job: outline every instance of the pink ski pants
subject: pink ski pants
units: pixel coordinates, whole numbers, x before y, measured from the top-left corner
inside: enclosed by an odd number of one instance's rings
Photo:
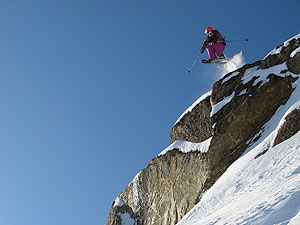
[[[207,49],[208,53],[210,59],[212,59],[216,58],[216,53],[218,56],[222,55],[225,48],[225,45],[220,43],[218,43],[214,44],[208,45]]]

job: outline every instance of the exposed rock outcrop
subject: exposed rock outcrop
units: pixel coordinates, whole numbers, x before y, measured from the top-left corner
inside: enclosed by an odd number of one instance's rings
[[[193,108],[188,114],[188,116],[184,116],[179,122],[175,124],[170,134],[170,142],[172,143],[177,140],[183,140],[198,143],[203,141],[211,137],[213,132],[211,120],[210,116],[211,108],[210,100],[210,96],[208,96]]]
[[[176,224],[197,202],[204,191],[211,187],[230,165],[244,153],[246,149],[259,139],[265,125],[272,117],[281,105],[286,104],[294,90],[293,84],[298,78],[297,74],[300,74],[300,34],[274,49],[264,60],[246,65],[226,75],[220,80],[214,84],[210,95],[205,97],[179,120],[172,129],[170,136],[170,143],[180,140],[199,143],[211,138],[210,144],[207,153],[203,153],[192,151],[188,153],[183,153],[175,149],[153,159],[147,167],[137,175],[122,194],[118,197],[124,204],[113,203],[108,219],[107,224],[122,224],[123,220],[132,221],[127,224],[158,224],[165,225]],[[300,110],[296,109],[287,116],[285,122],[277,134],[275,145],[294,135],[300,128]]]
[[[119,208],[113,203],[107,224],[122,224],[121,216],[127,213],[127,219],[130,215],[131,221],[136,221],[136,224],[174,224],[180,220],[197,202],[201,191],[207,178],[208,164],[206,154],[195,152],[187,154],[182,153],[176,150],[172,150],[164,155],[158,157],[152,160],[148,166],[140,173],[135,178],[126,189],[119,197],[126,205]]]
[[[300,109],[294,109],[285,119],[285,121],[281,128],[279,130],[277,134],[276,138],[274,142],[274,146],[286,140],[291,137],[295,134],[300,130]]]
[[[283,43],[277,47],[264,59],[259,67],[259,69],[266,69],[276,65],[282,64],[282,63],[286,62],[289,70],[290,71],[296,74],[300,74],[300,66],[299,64],[300,52],[295,52],[293,55],[292,53],[300,47],[300,40],[298,36],[295,37],[290,39]]]

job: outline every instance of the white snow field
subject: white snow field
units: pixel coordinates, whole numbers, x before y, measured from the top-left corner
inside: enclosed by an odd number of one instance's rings
[[[266,224],[287,224],[300,225],[300,132],[299,132],[291,138],[273,148],[271,148],[263,155],[256,159],[254,157],[268,146],[272,137],[268,138],[258,146],[236,161],[211,188],[203,196],[201,200],[177,225],[202,224]]]

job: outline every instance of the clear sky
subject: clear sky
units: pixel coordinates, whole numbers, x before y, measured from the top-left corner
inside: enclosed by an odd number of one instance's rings
[[[205,36],[203,32],[207,25],[217,29],[229,40],[249,38],[249,42],[229,43],[224,53],[230,57],[242,51],[247,64],[261,59],[276,46],[300,32],[300,0],[244,1],[236,0],[218,1],[178,0],[28,0],[0,0],[0,190],[0,225],[94,225],[105,224],[111,204],[135,176],[139,172],[169,144],[169,132],[182,112],[211,87],[216,80],[214,73],[215,66],[198,63],[189,76],[187,71],[198,54]],[[200,58],[208,58],[205,52]]]

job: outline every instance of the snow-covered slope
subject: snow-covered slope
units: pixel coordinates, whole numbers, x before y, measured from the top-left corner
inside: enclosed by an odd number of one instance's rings
[[[294,84],[295,89],[292,94],[287,103],[279,108],[269,122],[265,124],[263,132],[259,140],[248,149],[239,159],[234,162],[208,191],[202,194],[200,201],[177,225],[184,225],[233,224],[265,224],[263,225],[281,224],[300,225],[300,131],[290,138],[279,144],[274,147],[274,141],[280,128],[284,124],[286,116],[296,109],[300,109],[300,83],[299,79]],[[286,67],[286,63],[266,69],[266,73],[262,70],[259,71],[253,68],[245,73],[243,81],[251,79],[259,73],[260,77],[257,81],[267,82],[267,74],[273,73],[277,75]],[[274,50],[269,54],[276,54],[279,50]],[[289,45],[287,40],[283,46]],[[293,54],[300,51],[297,48]],[[289,75],[297,77],[294,73]]]
[[[210,190],[206,192],[201,200],[177,225],[202,224],[283,224],[300,225],[300,131],[293,137],[271,149],[262,156],[257,159],[253,158],[269,144],[272,137],[267,138],[262,144],[235,162],[213,186]]]

